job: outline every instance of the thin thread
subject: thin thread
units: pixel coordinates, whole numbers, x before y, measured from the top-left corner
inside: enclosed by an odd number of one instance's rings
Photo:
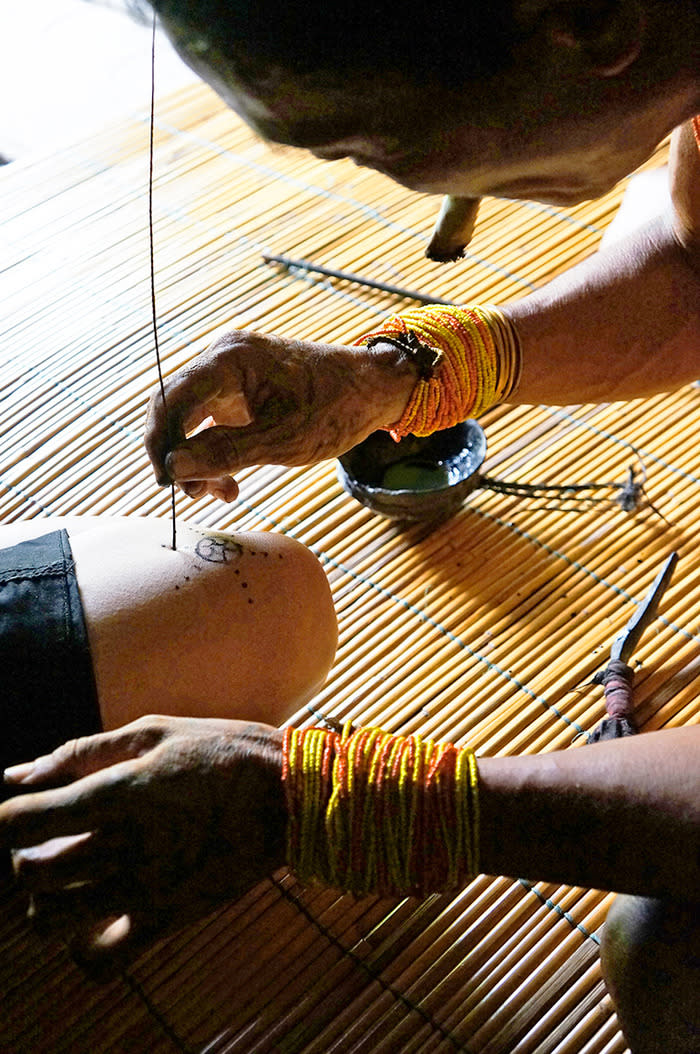
[[[151,58],[151,84],[149,152],[148,208],[149,230],[150,270],[150,279],[153,334],[160,390],[164,411],[168,420],[167,407],[158,338],[155,286],[154,242],[153,223],[153,186],[154,152],[155,98],[155,54],[156,32],[156,13],[154,8],[152,23]],[[171,548],[176,551],[176,511],[175,488],[174,482],[170,484],[171,496],[172,530]]]

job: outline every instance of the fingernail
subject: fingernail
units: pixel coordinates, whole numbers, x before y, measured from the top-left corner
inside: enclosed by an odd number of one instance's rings
[[[34,761],[7,767],[3,773],[3,780],[7,783],[15,783],[20,782],[31,774],[34,768]]]
[[[173,451],[167,456],[166,463],[166,467],[172,478],[186,477],[195,474],[196,468],[194,458],[186,451]]]

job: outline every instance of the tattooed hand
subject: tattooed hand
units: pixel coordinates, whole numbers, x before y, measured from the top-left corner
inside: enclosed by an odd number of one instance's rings
[[[0,806],[0,845],[13,848],[15,875],[31,894],[29,915],[40,929],[63,936],[77,961],[95,976],[107,976],[156,939],[235,898],[284,863],[285,810],[281,776],[281,732],[269,726],[228,720],[144,717],[118,730],[69,742],[50,755],[8,771],[6,782],[33,792],[15,797]]]
[[[146,428],[146,446],[160,484],[175,482],[193,498],[208,492],[223,500],[234,501],[239,489],[232,476],[242,468],[258,464],[304,465],[340,455],[375,430],[399,420],[415,380],[414,370],[391,345],[379,345],[371,349],[308,343],[243,331],[231,331],[165,382],[167,416],[159,388],[151,397]]]

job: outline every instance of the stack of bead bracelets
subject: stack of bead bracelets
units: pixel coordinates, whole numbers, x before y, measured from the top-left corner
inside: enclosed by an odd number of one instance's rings
[[[472,750],[414,737],[393,736],[373,727],[352,731],[347,726],[341,734],[321,728],[285,729],[283,775],[288,812],[287,863],[303,883],[316,881],[357,894],[372,892],[387,895],[423,895],[462,888],[478,871],[479,812],[477,763]]]
[[[358,338],[352,344],[372,346],[387,340],[404,350],[407,356],[426,362],[425,353],[433,352],[430,367],[422,370],[400,420],[388,429],[396,441],[407,435],[425,436],[450,427],[472,416],[476,416],[512,395],[519,382],[521,366],[520,344],[514,324],[499,309],[492,306],[464,307],[432,305],[413,309],[388,317],[380,328]]]

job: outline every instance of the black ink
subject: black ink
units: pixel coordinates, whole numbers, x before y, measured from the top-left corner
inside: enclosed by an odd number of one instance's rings
[[[226,537],[205,536],[199,539],[195,547],[196,554],[205,561],[213,563],[230,563],[239,559],[243,553],[243,547],[238,543]]]

